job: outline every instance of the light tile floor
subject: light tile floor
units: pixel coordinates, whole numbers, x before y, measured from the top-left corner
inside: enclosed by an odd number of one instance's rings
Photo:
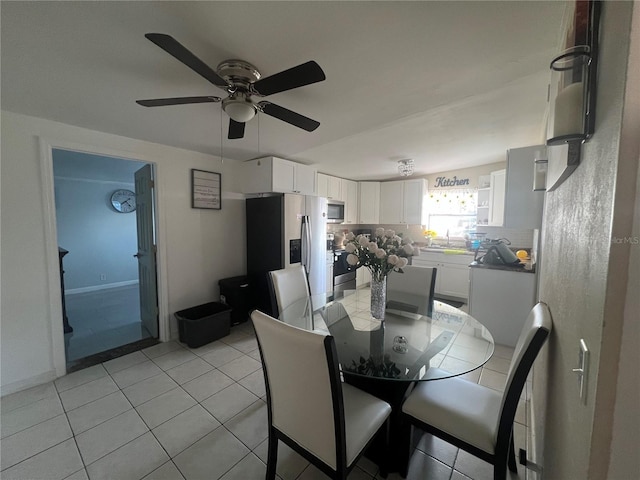
[[[264,478],[267,449],[267,412],[264,383],[256,340],[249,322],[232,329],[232,333],[224,339],[196,349],[189,349],[176,342],[163,343],[68,375],[53,382],[1,398],[1,477],[6,480],[14,479],[79,480],[119,479],[256,480]],[[412,457],[408,479],[460,480],[493,478],[491,466],[436,438],[425,435]],[[277,473],[282,480],[309,480],[326,478],[322,473],[286,446],[280,445]],[[497,347],[495,357],[483,368],[469,374],[467,378],[498,390],[504,385],[511,349]],[[349,477],[353,480],[380,479],[376,465],[363,458]],[[526,430],[523,403],[519,410],[515,427],[516,447],[525,445]],[[400,478],[396,473],[387,478],[394,480]],[[524,479],[524,471],[519,471],[519,478]]]
[[[67,363],[101,352],[122,346],[151,336],[141,322],[140,313],[139,285],[135,284],[89,292],[66,295],[66,308],[69,322],[73,329],[72,333],[65,334],[65,348]]]

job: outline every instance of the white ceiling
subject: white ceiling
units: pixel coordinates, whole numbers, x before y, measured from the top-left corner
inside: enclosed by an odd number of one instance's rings
[[[507,149],[543,142],[549,62],[557,50],[566,3],[558,1],[386,2],[37,2],[1,2],[2,109],[92,129],[241,160],[270,154],[315,165],[319,171],[358,180],[397,177],[397,159],[414,158],[418,174],[426,174],[502,161]],[[312,59],[326,72],[326,81],[266,97],[271,101],[321,122],[317,131],[309,133],[263,114],[248,123],[244,140],[227,140],[227,118],[218,103],[147,108],[135,104],[136,99],[226,94],[143,37],[150,32],[170,34],[212,68],[225,59],[238,58],[254,63],[265,77]]]

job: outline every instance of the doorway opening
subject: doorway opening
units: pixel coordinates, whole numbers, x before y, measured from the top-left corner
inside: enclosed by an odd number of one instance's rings
[[[57,235],[61,276],[64,338],[67,373],[76,370],[158,343],[158,303],[156,279],[152,165],[146,162],[54,148],[52,152]]]

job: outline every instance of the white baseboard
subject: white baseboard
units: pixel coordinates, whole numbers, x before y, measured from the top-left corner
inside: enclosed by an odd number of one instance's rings
[[[138,284],[140,280],[131,280],[129,281],[117,282],[108,284],[98,285],[65,290],[65,295],[70,295],[82,293],[92,292],[107,289],[109,289]]]
[[[34,387],[47,383],[56,379],[57,377],[55,370],[50,370],[50,371],[25,379],[0,386],[0,396],[4,396]]]

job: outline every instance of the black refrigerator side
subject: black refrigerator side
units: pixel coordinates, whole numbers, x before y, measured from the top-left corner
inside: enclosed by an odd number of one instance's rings
[[[268,272],[284,268],[283,248],[284,236],[284,195],[255,198],[246,199],[247,268],[247,272],[255,307],[260,310],[273,316],[277,316],[277,311],[273,312],[272,297],[268,280]]]

